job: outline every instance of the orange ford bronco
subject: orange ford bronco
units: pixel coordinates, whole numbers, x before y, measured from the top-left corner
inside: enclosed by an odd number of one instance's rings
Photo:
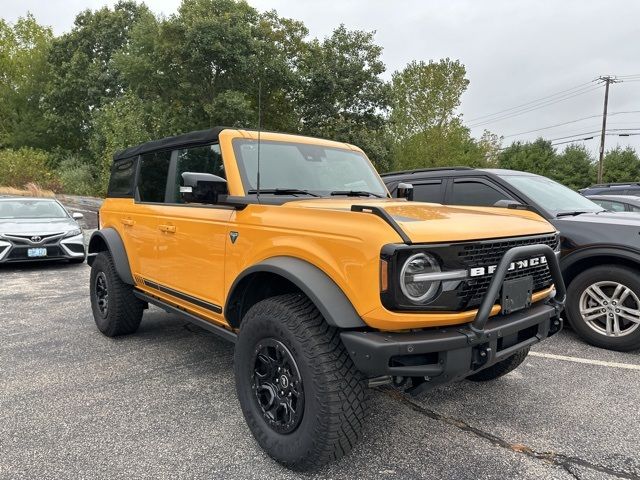
[[[107,336],[127,335],[138,329],[144,310],[150,303],[236,343],[234,363],[238,399],[247,423],[259,444],[276,460],[299,471],[316,468],[349,452],[361,435],[369,386],[389,384],[415,395],[439,385],[463,379],[490,380],[512,371],[524,360],[530,346],[558,332],[562,326],[559,314],[566,295],[557,260],[560,239],[552,226],[533,212],[499,208],[450,207],[393,199],[362,150],[349,144],[299,136],[224,128],[216,128],[145,143],[115,154],[107,199],[100,210],[100,229],[93,234],[89,247],[91,307],[98,329]]]

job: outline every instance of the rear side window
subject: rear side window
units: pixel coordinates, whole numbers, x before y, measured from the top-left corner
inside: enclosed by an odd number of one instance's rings
[[[183,186],[182,173],[186,172],[205,173],[216,175],[222,178],[226,178],[220,148],[218,144],[204,146],[186,149],[180,149],[177,153],[175,183],[171,191],[172,203],[184,203],[180,191],[180,186]]]
[[[414,197],[413,197],[415,201],[433,203],[442,203],[442,198],[441,191],[442,183],[440,180],[432,182],[420,184],[414,184]]]
[[[454,182],[452,195],[449,203],[455,205],[486,206],[493,206],[497,202],[501,200],[512,200],[509,196],[498,190],[484,183],[477,181],[463,181],[459,182]]]
[[[141,156],[140,162],[141,162],[137,188],[138,200],[142,202],[163,203],[165,199],[165,195],[171,155],[171,151],[165,151],[146,154]]]
[[[625,210],[625,205],[622,203],[613,201],[597,199],[599,200],[594,201],[601,206],[603,208],[610,211],[619,212],[624,212]]]
[[[129,198],[133,197],[133,190],[137,159],[137,157],[135,158],[120,160],[113,163],[110,180],[108,188],[108,197],[123,198]]]

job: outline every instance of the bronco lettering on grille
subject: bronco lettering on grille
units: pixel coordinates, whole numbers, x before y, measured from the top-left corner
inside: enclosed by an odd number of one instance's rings
[[[547,261],[545,256],[538,256],[529,259],[519,260],[511,263],[508,270],[509,271],[519,270],[546,264]],[[498,265],[491,265],[489,266],[475,267],[469,269],[469,277],[476,277],[493,274],[497,268]]]

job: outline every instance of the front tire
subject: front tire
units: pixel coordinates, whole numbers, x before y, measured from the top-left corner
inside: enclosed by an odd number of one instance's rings
[[[289,468],[303,471],[314,470],[349,453],[361,436],[366,411],[368,391],[365,380],[355,368],[340,339],[339,331],[327,324],[320,313],[309,299],[299,294],[286,294],[261,301],[252,307],[243,319],[235,350],[234,365],[238,398],[247,423],[258,443],[272,458]]]
[[[529,348],[524,349],[519,351],[507,358],[466,378],[472,381],[479,382],[490,381],[496,379],[505,375],[516,369],[519,365],[523,363],[529,352]]]
[[[101,332],[108,337],[112,337],[134,333],[139,328],[144,308],[144,302],[135,297],[132,286],[125,283],[121,280],[116,270],[111,255],[107,252],[100,252],[92,264],[90,278],[90,297],[93,314],[96,325]]]
[[[640,281],[637,270],[615,265],[608,265],[590,268],[581,273],[570,283],[567,293],[567,315],[569,322],[576,333],[587,342],[598,347],[620,351],[628,351],[640,348]]]

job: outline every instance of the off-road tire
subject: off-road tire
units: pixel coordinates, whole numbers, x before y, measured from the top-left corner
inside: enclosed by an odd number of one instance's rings
[[[112,337],[134,333],[138,328],[142,317],[145,304],[134,295],[132,286],[125,283],[121,280],[116,270],[111,255],[107,252],[100,252],[92,264],[90,278],[90,298],[94,319],[97,327],[105,336]],[[105,315],[100,311],[96,289],[97,278],[102,273],[106,281],[108,296],[108,307]]]
[[[320,313],[310,300],[301,294],[287,294],[266,299],[254,305],[247,313],[242,322],[235,350],[234,365],[238,398],[247,423],[258,443],[272,458],[289,468],[301,471],[314,470],[349,453],[362,436],[363,423],[366,416],[368,391],[365,379],[355,368],[340,339],[339,330],[328,325]],[[285,434],[276,431],[266,421],[256,399],[252,377],[254,370],[254,357],[256,350],[265,339],[273,339],[283,343],[292,355],[300,372],[304,394],[304,406],[302,418],[295,430]]]
[[[529,352],[529,348],[525,348],[517,352],[504,360],[500,361],[489,367],[467,377],[468,380],[479,382],[490,381],[506,375],[518,367],[526,358]]]
[[[569,323],[574,331],[587,342],[597,347],[619,351],[627,351],[640,349],[640,328],[624,336],[614,337],[599,333],[586,324],[580,312],[579,300],[582,294],[589,286],[597,282],[604,281],[620,282],[633,291],[640,298],[640,276],[638,270],[615,265],[604,265],[591,268],[582,272],[571,281],[567,290],[567,296],[566,313]]]

